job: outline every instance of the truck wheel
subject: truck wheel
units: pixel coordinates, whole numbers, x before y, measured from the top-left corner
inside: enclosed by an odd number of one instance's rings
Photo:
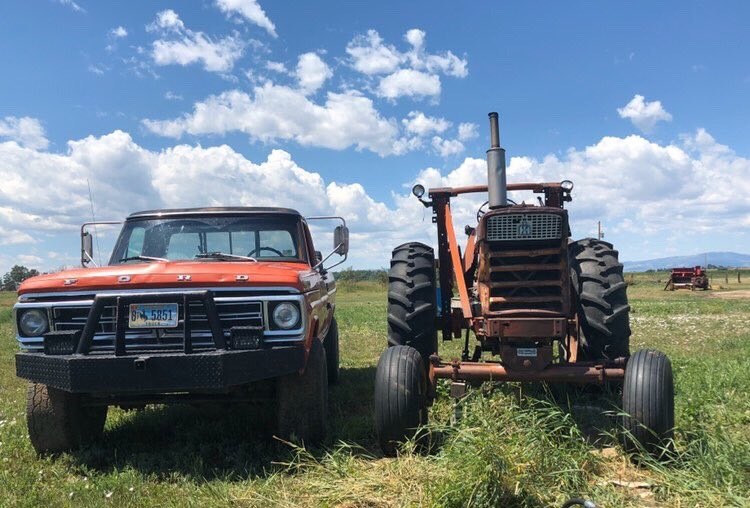
[[[27,390],[27,423],[30,439],[33,447],[39,454],[50,453],[58,453],[76,449],[82,445],[98,439],[102,435],[107,412],[107,406],[95,407],[82,407],[80,395],[67,392],[37,383],[29,383]]]
[[[374,397],[375,413],[375,429],[381,447],[385,455],[392,456],[396,454],[398,444],[414,436],[419,427],[427,423],[427,377],[420,353],[415,348],[399,345],[387,349],[381,356],[377,366]]]
[[[631,332],[629,322],[629,308],[626,291],[627,286],[623,274],[623,266],[618,260],[618,253],[610,243],[590,238],[586,238],[569,244],[569,255],[571,266],[571,282],[578,301],[577,313],[581,328],[582,336],[580,341],[582,357],[588,360],[611,359],[629,356],[629,339]]]
[[[278,378],[277,383],[276,403],[277,429],[279,436],[285,439],[297,438],[306,444],[316,444],[322,441],[326,435],[328,402],[328,386],[326,360],[326,354],[322,345],[319,340],[313,340],[312,345],[303,374],[296,373]]]
[[[666,355],[659,351],[646,349],[638,351],[630,357],[625,370],[623,390],[623,415],[622,424],[624,429],[623,444],[627,451],[633,452],[643,449],[655,456],[660,456],[670,448],[674,424],[674,395],[672,369],[670,361]]]
[[[340,364],[339,353],[339,338],[337,321],[334,316],[331,322],[329,329],[324,340],[324,345],[328,375],[328,384],[337,384],[339,377]]]
[[[415,348],[422,357],[424,366],[428,364],[429,356],[437,351],[435,262],[433,249],[421,243],[411,242],[398,246],[393,250],[389,274],[388,295],[388,346],[406,345]]]

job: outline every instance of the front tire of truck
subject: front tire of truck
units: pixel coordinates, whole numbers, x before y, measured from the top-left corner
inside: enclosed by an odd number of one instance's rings
[[[417,350],[421,356],[425,366],[429,365],[429,356],[437,351],[435,258],[433,249],[426,245],[416,242],[409,242],[395,248],[392,253],[391,266],[389,271],[387,319],[388,323],[388,347],[403,345],[412,347]]]
[[[304,371],[301,375],[297,373],[277,378],[276,401],[277,432],[280,438],[291,440],[297,439],[306,444],[319,444],[325,438],[327,427],[328,399],[328,374],[326,358],[326,353],[323,346],[319,340],[314,338]]]
[[[618,253],[610,243],[591,238],[586,238],[569,244],[569,255],[571,267],[571,283],[578,300],[578,317],[582,334],[580,343],[583,360],[611,360],[616,358],[629,356],[629,339],[631,332],[629,321],[629,306],[626,291],[627,286],[623,274],[623,266],[618,260]]]
[[[35,383],[29,383],[27,391],[27,424],[30,438],[32,445],[38,454],[54,454],[74,450],[101,437],[106,419],[107,411],[107,406],[87,407],[82,405],[81,396],[53,388],[43,384]]]
[[[324,345],[328,374],[328,384],[336,384],[339,379],[340,364],[339,347],[339,337],[337,321],[336,322],[335,316],[332,320],[324,340]]]

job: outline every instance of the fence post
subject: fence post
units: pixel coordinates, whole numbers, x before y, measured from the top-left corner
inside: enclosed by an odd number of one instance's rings
[[[738,284],[741,284],[741,278],[740,271],[738,268],[737,275],[737,280]]]

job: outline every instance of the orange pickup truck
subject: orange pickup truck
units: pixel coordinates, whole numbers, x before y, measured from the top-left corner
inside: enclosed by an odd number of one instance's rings
[[[263,396],[274,401],[276,432],[283,437],[294,436],[311,443],[325,436],[328,384],[337,380],[339,365],[338,331],[334,314],[336,285],[330,268],[347,259],[349,234],[343,217],[302,217],[297,211],[283,208],[217,207],[143,211],[131,215],[125,220],[107,266],[94,266],[92,222],[81,227],[81,268],[27,279],[20,287],[14,313],[20,351],[16,356],[17,376],[28,380],[27,415],[30,439],[38,453],[53,453],[76,448],[102,435],[109,405],[133,408],[155,403],[241,402]],[[332,251],[325,257],[315,249],[308,222],[314,220],[337,220]],[[334,254],[340,256],[338,263],[323,267]]]

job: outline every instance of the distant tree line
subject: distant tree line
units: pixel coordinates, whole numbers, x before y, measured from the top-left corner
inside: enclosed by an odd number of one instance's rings
[[[388,279],[388,273],[385,269],[367,270],[355,270],[351,268],[335,272],[335,276],[338,281],[354,282],[369,281],[373,281],[381,283],[387,283]]]
[[[3,275],[0,285],[0,290],[5,291],[16,291],[18,286],[25,280],[31,277],[39,275],[39,271],[35,269],[30,269],[21,265],[14,265],[11,270]]]

